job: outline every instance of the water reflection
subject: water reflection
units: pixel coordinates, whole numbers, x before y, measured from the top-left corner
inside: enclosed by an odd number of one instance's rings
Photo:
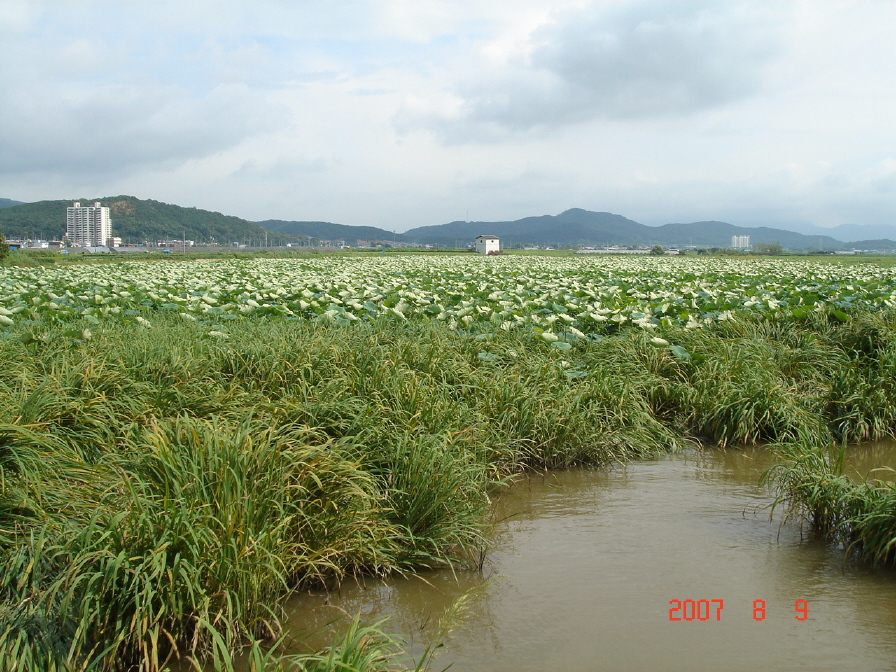
[[[815,539],[798,525],[770,519],[771,494],[756,484],[772,459],[763,449],[702,451],[610,470],[579,470],[526,478],[501,497],[495,508],[494,548],[483,572],[431,572],[421,576],[345,585],[337,593],[299,596],[291,603],[293,632],[299,637],[317,631],[312,646],[332,640],[326,625],[338,612],[363,613],[368,620],[391,616],[387,630],[403,634],[418,655],[435,634],[443,614],[463,595],[470,594],[466,620],[449,635],[437,669],[452,663],[456,671],[595,670],[811,670],[891,669],[896,658],[896,581],[891,573],[842,562],[842,554]],[[720,620],[669,621],[672,600],[724,600]],[[875,468],[896,455],[892,444],[879,444],[852,451],[850,465],[857,470]],[[809,620],[796,620],[795,600],[807,600]]]
[[[848,447],[846,451],[846,474],[858,480],[875,480],[892,481],[896,480],[896,453],[896,442],[890,441],[879,441]]]

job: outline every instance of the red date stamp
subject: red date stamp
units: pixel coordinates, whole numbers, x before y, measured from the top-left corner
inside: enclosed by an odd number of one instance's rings
[[[669,621],[721,621],[725,601],[720,599],[681,600],[674,599],[669,601]],[[767,606],[765,600],[753,600],[752,611],[753,620],[760,621],[765,620],[767,613]],[[794,602],[795,620],[804,621],[808,619],[808,601],[800,599]]]

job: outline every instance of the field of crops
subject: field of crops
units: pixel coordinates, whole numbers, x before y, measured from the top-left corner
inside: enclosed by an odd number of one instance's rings
[[[280,316],[295,319],[322,319],[341,324],[376,318],[444,320],[451,328],[525,328],[548,339],[573,340],[630,324],[649,329],[661,326],[695,327],[729,318],[741,311],[790,314],[800,317],[811,311],[825,311],[843,321],[853,309],[896,306],[896,270],[870,264],[836,265],[797,261],[769,261],[714,259],[479,257],[407,257],[291,259],[137,263],[49,268],[5,268],[0,275],[0,323],[9,326],[23,319],[85,320],[97,324],[103,320],[129,320],[148,327],[156,310],[179,313],[187,319],[215,318],[226,320],[247,316]]]
[[[480,257],[470,255],[146,262],[0,269],[0,672],[27,669],[161,672],[176,660],[183,668],[233,670],[235,656],[248,646],[252,670],[381,672],[389,668],[390,640],[354,623],[345,641],[327,652],[284,659],[274,644],[282,632],[283,602],[295,588],[337,584],[350,574],[408,572],[446,564],[477,565],[487,552],[489,502],[518,471],[613,463],[700,443],[730,445],[777,443],[786,461],[770,478],[783,502],[878,563],[896,562],[892,487],[854,486],[841,479],[827,445],[896,437],[896,288],[893,270],[880,265],[712,259]]]

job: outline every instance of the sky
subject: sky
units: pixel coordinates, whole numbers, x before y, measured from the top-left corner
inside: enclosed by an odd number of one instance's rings
[[[0,197],[24,201],[128,195],[217,211],[250,219],[319,220],[397,230],[458,220],[503,221],[579,208],[620,214],[647,225],[720,219],[743,227],[896,223],[896,3],[889,0],[477,0],[467,1],[407,0],[161,1],[1,0],[0,13]]]

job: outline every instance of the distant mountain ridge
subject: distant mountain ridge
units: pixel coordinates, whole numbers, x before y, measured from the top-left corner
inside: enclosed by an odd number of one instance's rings
[[[102,198],[45,201],[22,203],[0,198],[0,232],[7,238],[30,238],[61,239],[65,229],[65,210],[75,200],[87,202],[99,201],[110,207],[113,233],[128,242],[189,239],[202,243],[215,243],[224,245],[298,242],[312,239],[344,242],[349,245],[377,243],[412,243],[446,247],[467,247],[480,233],[500,236],[504,247],[527,245],[552,246],[655,245],[729,248],[733,235],[750,236],[752,243],[775,243],[792,250],[896,249],[894,238],[871,235],[894,227],[845,225],[829,230],[840,235],[853,231],[855,243],[845,242],[825,233],[806,234],[769,227],[742,227],[719,221],[711,221],[647,226],[617,214],[573,208],[556,215],[532,216],[513,221],[485,222],[456,221],[445,224],[417,227],[400,234],[377,227],[344,225],[329,222],[270,220],[255,222],[215,212],[122,195]]]
[[[396,242],[406,242],[406,234],[397,234],[380,228],[368,226],[356,226],[317,221],[299,221],[265,220],[256,223],[271,232],[285,233],[319,240],[342,241],[349,245],[356,245],[362,243],[395,241]]]
[[[471,239],[480,234],[494,234],[502,238],[502,245],[532,244],[537,245],[583,245],[608,246],[649,245],[715,247],[730,248],[732,235],[750,236],[752,243],[777,243],[792,250],[835,250],[852,249],[850,245],[826,235],[808,236],[794,232],[766,227],[743,227],[717,221],[668,224],[656,227],[644,225],[616,214],[604,212],[594,212],[575,208],[553,216],[530,217],[508,222],[459,222],[411,229],[404,234],[408,240],[443,245],[455,240]],[[886,249],[896,249],[896,243],[889,242]]]
[[[547,215],[530,217],[508,222],[465,222],[457,221],[446,224],[420,227],[406,231],[404,235],[410,240],[431,244],[450,245],[456,241],[467,242],[482,234],[493,234],[512,244],[563,245],[586,244],[620,244],[640,235],[642,231],[650,228],[619,215],[603,212],[592,212],[580,209],[570,209],[556,216]]]
[[[587,245],[593,246],[666,245],[730,248],[732,236],[750,236],[752,243],[776,243],[791,250],[847,250],[856,247],[863,249],[896,249],[896,244],[890,240],[865,240],[850,244],[825,234],[806,235],[788,230],[765,227],[742,227],[719,221],[665,224],[657,227],[644,225],[617,214],[573,208],[556,215],[534,216],[512,221],[456,221],[444,224],[417,227],[400,234],[374,227],[342,225],[325,222],[269,220],[257,223],[273,231],[281,231],[323,240],[342,240],[351,245],[367,242],[391,242],[425,244],[441,247],[466,247],[479,234],[497,235],[505,248],[519,245],[564,246]]]
[[[831,228],[827,228],[805,223],[785,223],[775,227],[782,229],[799,233],[809,236],[829,236],[840,241],[850,241],[882,239],[896,240],[896,226],[885,224],[868,224],[864,225],[852,224],[842,224]]]
[[[17,205],[21,205],[23,202],[5,198],[0,198],[0,208],[4,208],[11,207]]]

